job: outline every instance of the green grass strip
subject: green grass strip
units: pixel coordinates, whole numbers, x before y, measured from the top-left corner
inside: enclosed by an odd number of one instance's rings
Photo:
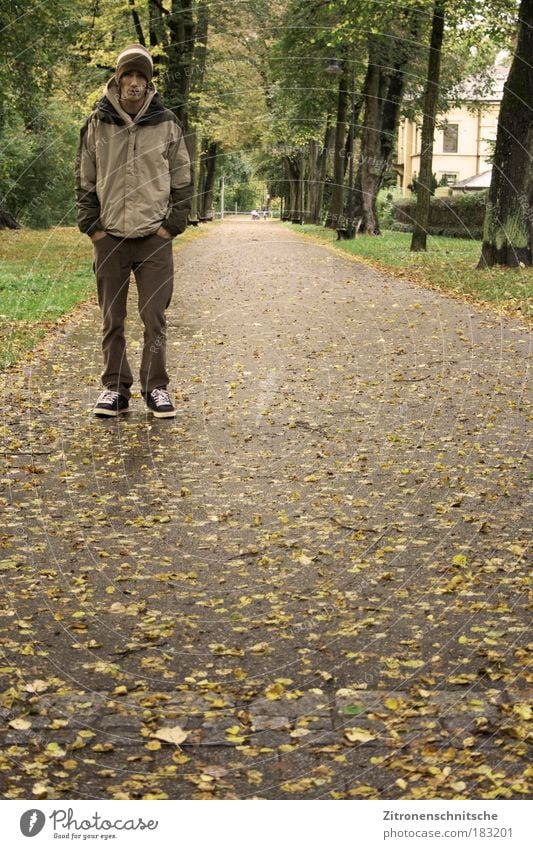
[[[533,268],[498,268],[476,269],[481,251],[481,241],[474,240],[428,236],[428,251],[415,253],[410,252],[411,234],[386,231],[379,237],[363,235],[351,240],[336,241],[336,231],[319,226],[285,224],[293,231],[335,247],[379,269],[467,300],[488,305],[510,315],[527,319],[531,317],[530,299],[533,293]]]
[[[96,285],[92,269],[93,251],[91,241],[74,227],[58,227],[48,230],[0,230],[0,370],[16,362],[49,330],[63,317],[81,303],[96,297]],[[190,228],[175,244],[179,245],[189,242],[199,235],[203,228]]]

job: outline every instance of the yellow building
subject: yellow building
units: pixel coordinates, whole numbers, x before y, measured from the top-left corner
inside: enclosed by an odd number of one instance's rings
[[[504,85],[509,69],[498,65],[491,69],[492,83],[488,92],[479,93],[479,80],[469,79],[462,87],[461,104],[438,116],[433,155],[433,170],[439,183],[445,177],[449,186],[491,171],[490,158],[496,137],[498,116]],[[404,118],[399,128],[397,161],[395,167],[398,172],[398,184],[404,196],[410,195],[409,186],[420,171],[421,125]]]

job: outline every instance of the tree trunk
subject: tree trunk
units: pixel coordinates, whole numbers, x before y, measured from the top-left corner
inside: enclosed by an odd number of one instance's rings
[[[190,125],[184,136],[184,140],[186,144],[190,159],[191,167],[191,179],[193,187],[193,193],[191,199],[191,209],[188,218],[189,223],[196,224],[198,220],[198,207],[199,179],[198,156],[197,152],[198,148],[198,130],[194,127]]]
[[[148,4],[149,26],[149,33],[150,45],[152,48],[160,45],[166,48],[168,41],[166,38],[166,32],[164,23],[162,17],[161,4],[156,0],[149,0]],[[154,66],[160,62],[160,57],[154,56]]]
[[[429,222],[430,204],[432,185],[434,136],[438,102],[442,42],[443,44],[445,13],[445,0],[435,0],[433,11],[432,25],[426,85],[424,96],[424,111],[421,142],[420,172],[418,178],[417,201],[415,215],[415,224],[411,244],[411,251],[425,251],[427,244],[427,229]]]
[[[322,155],[321,144],[315,140],[310,140],[308,144],[307,170],[308,178],[307,204],[306,208],[305,223],[315,224],[319,223],[319,208],[320,180]]]
[[[301,197],[300,192],[301,188],[300,171],[300,167],[298,159],[288,156],[284,156],[284,163],[289,190],[289,206],[286,215],[290,221],[299,221],[301,212]]]
[[[346,73],[339,78],[339,85],[337,105],[337,115],[335,133],[333,177],[333,186],[331,204],[326,226],[334,229],[340,226],[343,214],[344,200],[344,188],[345,158],[345,143],[348,94]]]
[[[387,62],[383,60],[383,45],[380,38],[372,38],[370,48],[370,56],[364,88],[365,109],[359,162],[354,189],[354,202],[353,219],[362,218],[361,231],[370,235],[376,235],[380,233],[376,207],[376,199],[382,177],[381,138],[384,102],[389,83],[389,76],[386,68]]]
[[[308,181],[308,211],[305,222],[317,225],[321,223],[324,186],[326,175],[328,153],[329,147],[333,140],[333,129],[329,124],[329,118],[324,137],[324,142],[322,146],[316,140],[312,140],[309,144],[308,169],[309,178]]]
[[[165,92],[170,99],[169,106],[175,113],[181,122],[186,133],[189,122],[188,102],[191,84],[195,41],[195,26],[193,4],[193,0],[172,0],[171,11],[165,18],[170,34],[170,39],[165,48],[168,59],[168,64],[165,85]]]
[[[21,229],[21,226],[10,213],[5,210],[0,208],[0,229]]]
[[[381,163],[380,186],[381,186],[385,172],[389,169],[400,116],[400,111],[405,85],[405,78],[404,67],[407,63],[407,57],[396,64],[390,80],[383,111],[382,127],[380,147],[381,151]]]
[[[323,199],[324,191],[326,180],[329,152],[334,142],[334,128],[330,125],[328,117],[324,140],[324,148],[322,153],[319,190],[317,198],[317,207],[318,219],[317,223],[319,223],[322,217]]]
[[[196,34],[194,54],[194,73],[191,82],[191,86],[196,91],[202,91],[204,82],[207,57],[209,23],[209,9],[206,0],[202,0],[198,4]],[[197,109],[195,109],[193,116],[194,120],[198,120]]]
[[[478,268],[496,265],[517,266],[521,263],[529,267],[533,260],[533,75],[531,67],[533,52],[533,0],[522,0],[519,12],[518,43],[504,91],[500,109],[491,183],[485,216],[483,245]]]
[[[129,0],[130,11],[131,11],[133,21],[137,36],[138,41],[142,46],[146,47],[146,44],[142,27],[138,12],[135,7],[135,0]]]
[[[213,141],[204,140],[203,149],[200,155],[199,178],[199,190],[198,213],[200,219],[205,220],[209,218],[209,214],[213,207],[213,199],[218,149],[217,142]]]

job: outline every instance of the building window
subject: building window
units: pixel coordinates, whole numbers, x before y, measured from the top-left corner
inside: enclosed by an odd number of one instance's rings
[[[458,153],[458,134],[459,124],[447,124],[443,129],[443,153]]]
[[[458,174],[449,172],[441,172],[440,186],[451,186],[457,183]]]

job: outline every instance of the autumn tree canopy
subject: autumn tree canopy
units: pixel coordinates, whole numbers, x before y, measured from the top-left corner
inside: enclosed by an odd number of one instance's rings
[[[154,57],[157,87],[183,124],[195,171],[196,203],[192,218],[207,218],[214,204],[219,178],[224,174],[235,202],[259,203],[258,186],[262,186],[262,197],[275,200],[289,219],[340,227],[347,217],[351,121],[354,126],[352,208],[362,233],[380,234],[377,198],[382,187],[396,185],[395,156],[398,123],[405,114],[424,123],[424,84],[433,85],[427,68],[435,0],[384,0],[376,16],[375,3],[347,0],[342,3],[319,0],[244,0],[237,4],[228,0],[105,0],[89,5],[79,0],[48,0],[46,4],[0,0],[3,102],[0,111],[0,208],[24,223],[40,226],[73,222],[72,163],[81,121],[94,105],[113,71],[116,54],[129,42],[138,41],[150,48]],[[531,185],[524,157],[531,156],[528,122],[532,107],[527,70],[531,11],[531,0],[523,0],[520,8],[521,38],[506,90],[496,152],[495,183],[491,191],[484,262],[502,261],[501,232],[513,233],[519,210],[521,233],[529,219]],[[433,88],[436,109],[442,112],[460,81],[490,65],[501,47],[513,43],[519,11],[516,0],[489,0],[481,10],[465,2],[448,7],[442,38],[440,81]],[[515,244],[509,256],[527,262],[527,245]],[[506,163],[512,163],[513,173],[506,176]],[[327,74],[332,65],[338,69],[337,75]],[[514,137],[517,151],[508,146]]]

